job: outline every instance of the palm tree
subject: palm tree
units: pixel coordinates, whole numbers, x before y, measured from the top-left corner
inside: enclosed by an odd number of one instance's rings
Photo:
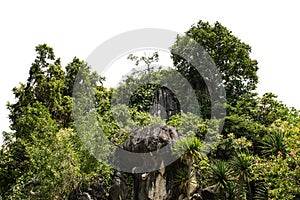
[[[226,199],[227,195],[226,194],[227,189],[228,190],[233,188],[229,187],[233,184],[230,183],[233,181],[233,171],[228,165],[226,161],[220,160],[214,160],[216,161],[212,161],[210,165],[209,176],[210,177],[208,181],[211,185],[204,189],[205,190],[211,191],[214,193],[219,193],[222,199]]]
[[[245,153],[240,152],[236,152],[236,155],[231,162],[236,175],[238,176],[239,184],[239,189],[237,195],[237,199],[238,199],[242,198],[240,197],[243,189],[244,184],[246,183],[248,187],[249,193],[250,195],[251,193],[251,189],[250,184],[248,180],[249,176],[249,169],[252,163],[253,158],[247,154]]]
[[[284,139],[284,135],[281,131],[277,130],[275,132],[268,134],[263,138],[262,143],[262,153],[266,156],[282,154],[285,155],[285,150]]]
[[[188,168],[187,172],[184,170],[178,174],[177,178],[182,181],[188,181],[185,183],[181,183],[181,187],[186,187],[186,191],[188,199],[190,198],[190,188],[192,180],[193,172],[192,168],[195,162],[199,161],[204,155],[201,151],[203,144],[198,138],[194,137],[186,137],[186,138],[179,140],[175,145],[174,151],[177,155],[181,155],[181,159],[188,164]],[[186,173],[187,179],[188,180],[183,179]]]

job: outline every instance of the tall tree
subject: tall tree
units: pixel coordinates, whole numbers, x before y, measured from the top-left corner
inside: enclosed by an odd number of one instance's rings
[[[29,77],[26,84],[21,84],[21,86],[13,89],[14,94],[17,101],[13,104],[8,104],[8,108],[10,111],[9,117],[11,121],[11,129],[15,132],[17,137],[26,137],[30,134],[30,130],[24,131],[23,127],[20,123],[24,117],[28,114],[28,107],[36,102],[39,102],[48,109],[49,112],[59,125],[66,126],[69,122],[66,118],[66,114],[70,114],[70,112],[67,112],[68,104],[71,104],[70,98],[64,96],[65,84],[65,73],[62,68],[60,64],[60,59],[56,59],[54,54],[53,49],[45,44],[36,46],[37,56],[29,71]]]
[[[52,48],[45,44],[36,46],[37,56],[30,68],[27,82],[13,89],[16,101],[15,103],[8,103],[8,108],[10,111],[11,132],[4,132],[4,138],[5,140],[0,155],[0,195],[6,199],[67,199],[71,191],[77,187],[79,181],[85,181],[85,177],[92,175],[89,177],[102,176],[109,180],[109,175],[105,177],[106,172],[110,173],[110,168],[90,155],[89,151],[85,148],[76,132],[70,128],[74,128],[73,121],[73,101],[79,96],[83,96],[83,91],[90,91],[91,88],[97,90],[97,93],[89,92],[97,95],[95,106],[100,110],[107,107],[104,98],[112,93],[101,86],[96,87],[97,84],[101,85],[103,79],[95,73],[91,72],[90,67],[83,61],[76,58],[64,68],[60,65],[60,59],[56,59]],[[83,101],[75,102],[81,104],[80,109],[84,110],[86,102],[84,97]]]
[[[204,99],[207,98],[208,90],[214,88],[208,88],[206,78],[203,74],[199,74],[196,69],[190,61],[192,60],[199,59],[196,64],[201,65],[205,65],[208,69],[209,67],[208,63],[203,63],[203,60],[207,59],[205,53],[201,52],[195,52],[198,54],[188,54],[195,49],[200,47],[190,46],[189,38],[193,40],[204,48],[204,49],[213,60],[217,68],[220,72],[226,91],[226,97],[229,103],[234,103],[242,96],[254,90],[258,81],[258,78],[256,73],[258,69],[257,65],[257,61],[250,58],[251,47],[243,42],[232,34],[232,32],[218,22],[211,26],[208,22],[199,21],[197,24],[192,26],[182,37],[178,37],[172,48],[172,56],[175,67],[181,74],[187,78],[195,90],[200,90],[198,96],[201,102],[203,103],[208,101]],[[209,70],[203,66],[202,70]]]

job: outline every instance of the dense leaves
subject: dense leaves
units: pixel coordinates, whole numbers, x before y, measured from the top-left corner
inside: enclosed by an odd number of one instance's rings
[[[45,44],[36,47],[37,56],[30,69],[28,81],[13,89],[16,101],[8,104],[11,132],[3,132],[4,142],[0,152],[0,196],[4,199],[62,199],[83,198],[83,191],[97,190],[102,192],[97,199],[108,199],[112,176],[115,171],[103,160],[113,152],[105,139],[119,145],[127,139],[132,131],[153,124],[166,124],[176,128],[181,138],[174,146],[174,152],[181,156],[181,161],[184,167],[175,173],[175,183],[185,193],[181,196],[190,198],[196,194],[204,199],[300,199],[300,112],[293,108],[289,108],[276,99],[276,94],[267,93],[260,98],[254,91],[257,81],[257,62],[250,57],[251,48],[236,37],[226,28],[219,23],[212,25],[201,21],[191,27],[183,37],[179,37],[171,48],[175,67],[167,69],[155,69],[151,64],[158,61],[158,53],[148,56],[139,57],[132,55],[128,57],[137,65],[141,62],[146,63],[147,69],[135,72],[125,78],[118,88],[107,88],[102,85],[104,78],[91,71],[87,63],[75,58],[65,67],[61,66],[60,60],[55,57],[53,49]],[[170,87],[172,91],[172,99],[180,104],[180,112],[171,116],[167,119],[162,119],[152,112],[156,88]],[[196,47],[186,38],[191,38],[202,46],[208,54],[202,51],[196,56],[197,62],[204,66],[210,65],[212,60],[220,71],[223,81],[220,85],[211,84],[215,80],[207,80],[193,68],[190,62],[193,58],[183,57],[191,54],[188,47]],[[221,86],[225,87],[228,101],[224,127],[219,135],[220,119],[211,119],[209,114],[212,103],[209,98],[209,92]],[[127,183],[132,183],[131,176],[125,175]],[[203,73],[215,73],[215,71],[204,70]],[[74,120],[81,125],[75,127]],[[95,153],[102,154],[98,158]],[[103,134],[98,134],[100,128]]]
[[[185,76],[195,90],[198,90],[197,95],[201,103],[207,106],[211,103],[209,100],[209,91],[214,90],[216,86],[212,83],[217,82],[214,78],[216,73],[220,73],[226,92],[227,101],[231,104],[233,104],[243,96],[250,93],[255,89],[258,78],[256,73],[258,69],[256,61],[250,58],[251,47],[241,41],[236,37],[228,29],[217,22],[213,26],[206,22],[200,21],[191,27],[184,36],[178,37],[175,43],[172,47],[172,59],[177,70],[184,76]],[[210,71],[211,69],[212,61],[220,72],[214,71]],[[190,40],[192,40],[196,43],[196,45]]]
[[[31,67],[29,73],[29,77],[27,83],[13,89],[17,103],[8,103],[8,109],[10,110],[11,132],[4,133],[4,144],[1,151],[0,158],[0,195],[6,199],[67,199],[72,190],[79,187],[79,189],[81,184],[97,177],[102,180],[108,188],[110,177],[112,171],[109,167],[97,160],[86,150],[76,132],[73,128],[72,103],[74,99],[72,96],[74,83],[80,69],[85,75],[85,79],[91,80],[92,83],[101,83],[102,78],[92,73],[86,63],[76,58],[63,69],[60,64],[60,59],[56,59],[52,48],[44,44],[36,47],[37,57]],[[104,92],[99,100],[100,110],[107,106],[103,102],[102,96],[109,96],[110,92],[99,86],[97,96]],[[79,85],[83,88],[87,88],[91,84],[83,83]]]

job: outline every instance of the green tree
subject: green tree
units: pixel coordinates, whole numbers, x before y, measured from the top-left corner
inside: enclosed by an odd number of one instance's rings
[[[233,174],[233,170],[232,169],[226,161],[222,160],[213,160],[210,165],[209,172],[208,170],[209,175],[207,181],[210,185],[204,189],[211,191],[216,194],[217,194],[219,199],[230,199],[230,196],[232,196],[231,192],[233,180],[234,180]]]
[[[153,64],[159,57],[157,52],[149,56],[138,57],[133,55],[127,57],[138,65],[143,61],[147,68],[127,76],[118,88],[108,89],[102,85],[104,78],[92,72],[88,64],[75,57],[65,68],[61,66],[60,59],[55,57],[53,49],[45,44],[36,46],[37,56],[30,68],[28,81],[12,89],[17,103],[8,103],[12,131],[3,133],[5,140],[0,153],[0,196],[5,199],[67,199],[74,190],[80,191],[85,186],[90,186],[96,180],[100,182],[109,189],[113,170],[102,160],[98,160],[91,153],[103,153],[103,159],[112,154],[114,150],[102,142],[105,136],[112,142],[118,145],[128,138],[133,130],[153,124],[165,123],[176,128],[180,134],[187,136],[175,145],[175,152],[182,155],[181,159],[187,166],[178,172],[176,181],[190,198],[191,188],[197,184],[199,192],[209,191],[219,199],[300,199],[300,167],[300,137],[299,139],[300,123],[299,111],[288,107],[278,100],[276,94],[268,93],[260,97],[254,92],[257,81],[257,62],[250,58],[251,47],[242,42],[218,22],[213,25],[200,21],[186,32],[185,36],[179,37],[171,48],[175,68],[153,70]],[[180,102],[181,113],[171,116],[166,122],[150,114],[156,89],[160,87],[168,87],[174,94],[174,98]],[[224,86],[228,102],[224,128],[221,136],[217,134],[220,128],[219,120],[209,119],[213,103],[209,97],[210,93]],[[216,71],[209,68],[214,62],[221,74],[222,82],[216,78]],[[196,69],[194,64],[200,64],[200,75]],[[215,144],[207,144],[217,139]],[[99,134],[100,128],[105,135]]]
[[[31,67],[29,73],[29,77],[26,84],[21,84],[21,86],[13,89],[14,94],[17,101],[13,104],[8,103],[8,108],[10,112],[9,118],[11,122],[11,130],[15,131],[17,137],[28,137],[30,134],[30,129],[24,131],[23,125],[20,124],[20,120],[27,114],[27,106],[35,102],[39,102],[43,104],[49,111],[49,112],[54,120],[63,127],[68,125],[70,119],[65,115],[70,115],[70,110],[68,110],[70,106],[71,102],[70,96],[64,96],[65,84],[65,73],[62,69],[60,63],[60,59],[56,59],[52,48],[44,44],[36,46],[37,57]]]
[[[199,90],[198,95],[200,102],[204,103],[208,101],[208,90],[215,89],[205,83],[207,83],[206,76],[209,65],[209,60],[203,50],[196,50],[197,56],[192,53],[194,46],[190,46],[189,38],[200,44],[213,60],[216,66],[219,70],[226,90],[226,98],[230,104],[233,104],[243,96],[253,91],[256,87],[256,83],[259,81],[256,73],[258,69],[256,61],[250,58],[251,47],[243,42],[232,34],[233,33],[218,22],[216,22],[213,26],[206,22],[200,21],[195,25],[194,25],[188,30],[184,36],[178,37],[176,42],[172,47],[172,57],[174,65],[179,72],[188,79],[194,89]],[[195,59],[200,59],[195,63],[203,69],[203,74],[199,74],[194,66],[189,62]],[[215,73],[214,71],[209,73]],[[212,74],[211,77],[215,77]]]
[[[10,191],[11,187],[17,183],[17,179],[23,175],[23,174],[27,173],[29,169],[30,159],[29,155],[26,152],[24,145],[23,145],[21,140],[17,139],[16,141],[8,139],[9,135],[8,133],[3,133],[6,137],[4,138],[5,140],[0,152],[0,196],[5,197]]]
[[[73,103],[83,92],[92,91],[89,93],[95,95],[95,103],[94,107],[101,113],[108,109],[111,92],[102,87],[103,78],[91,71],[87,63],[76,58],[64,68],[60,65],[60,59],[56,59],[54,53],[53,49],[45,44],[36,46],[37,56],[29,71],[29,77],[26,83],[14,88],[13,91],[16,99],[16,103],[8,103],[8,108],[10,112],[11,132],[5,132],[4,137],[5,141],[0,153],[0,195],[6,199],[67,199],[71,191],[78,187],[80,182],[86,182],[98,176],[107,187],[112,171],[106,164],[94,158],[85,147],[77,134],[74,130],[73,117],[72,113],[73,109]],[[87,96],[83,101],[75,103],[80,103],[82,112],[91,105],[85,101],[91,96]]]
[[[192,179],[194,174],[195,176],[195,171],[193,171],[193,165],[201,160],[201,158],[205,156],[201,151],[202,151],[203,143],[196,137],[187,137],[183,139],[182,139],[177,142],[176,141],[174,152],[180,155],[181,155],[181,159],[188,164],[188,168],[186,172],[183,168],[183,170],[179,172],[179,182],[181,182],[182,186],[186,190],[187,198],[190,199],[191,188],[190,187],[192,183]],[[187,180],[181,179],[187,176]]]
[[[255,193],[255,197],[259,197],[263,196],[269,199],[299,199],[300,195],[300,184],[299,180],[300,170],[299,166],[300,160],[300,151],[299,147],[300,143],[299,132],[299,121],[298,125],[285,121],[277,121],[272,124],[272,128],[269,134],[274,135],[267,139],[272,139],[276,133],[280,139],[280,146],[276,139],[271,141],[274,143],[272,146],[270,141],[266,144],[270,144],[267,149],[268,156],[260,157],[256,157],[255,162],[251,166],[251,175],[250,179],[258,185],[264,185],[264,188],[259,187]],[[276,148],[280,147],[280,149]],[[281,133],[277,132],[280,131]]]
[[[126,76],[123,82],[114,90],[115,96],[113,104],[124,104],[127,105],[128,103],[130,108],[135,108],[142,112],[149,112],[152,105],[155,91],[158,86],[159,77],[157,75],[154,71],[154,67],[151,65],[155,62],[158,62],[159,56],[157,52],[154,52],[151,57],[146,55],[139,57],[129,53],[128,59],[135,62],[135,66],[138,67],[141,62],[145,63],[147,68],[144,70],[142,69],[138,70],[134,69],[130,75]]]
[[[277,97],[278,96],[272,93],[265,93],[262,97],[257,99],[258,104],[257,107],[256,113],[254,113],[254,118],[260,123],[266,125],[264,126],[269,126],[277,120],[282,120],[291,122],[295,120],[293,119],[298,116],[297,111],[296,112],[293,108],[289,108],[280,101],[276,99]]]
[[[139,57],[132,55],[134,54],[129,54],[128,59],[133,60],[131,61],[135,61],[135,65],[138,66],[141,61],[145,63],[147,67],[147,69],[146,69],[149,74],[152,68],[153,69],[152,67],[151,69],[151,64],[155,62],[158,62],[159,60],[159,56],[158,52],[155,52],[151,55],[153,56],[146,56],[146,55]]]
[[[242,199],[241,195],[243,191],[244,184],[246,183],[246,186],[247,184],[249,194],[252,195],[251,188],[249,180],[250,172],[250,167],[253,161],[253,159],[249,154],[242,152],[237,152],[235,157],[233,158],[232,163],[233,169],[234,169],[236,174],[238,177],[239,187],[236,199]],[[243,195],[245,199],[245,197],[247,196]]]

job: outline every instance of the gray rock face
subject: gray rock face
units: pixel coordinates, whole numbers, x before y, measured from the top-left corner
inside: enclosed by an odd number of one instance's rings
[[[165,146],[169,144],[172,145],[179,139],[179,135],[176,129],[170,126],[164,125],[153,125],[137,131],[131,135],[131,137],[122,144],[121,147],[125,150],[138,153],[146,153],[156,151],[161,149]]]
[[[134,173],[140,173],[153,171],[159,169],[166,164],[168,164],[176,159],[175,155],[172,152],[172,147],[179,137],[176,129],[166,125],[154,125],[136,131],[131,134],[130,138],[120,145],[120,149],[117,149],[114,155],[115,162],[120,166],[123,171]],[[124,155],[124,150],[127,152],[132,152],[130,156]]]
[[[166,159],[171,159],[172,155],[172,145],[179,139],[179,135],[175,128],[165,125],[155,125],[147,128],[136,131],[133,135],[120,146],[125,150],[141,154],[142,153],[157,152],[164,148],[165,149],[166,157],[162,156],[156,157],[147,157],[148,160],[142,160],[142,165],[140,160],[128,160],[128,159],[119,157],[119,161],[127,163],[131,161],[133,179],[134,181],[134,200],[157,200],[178,199],[178,197],[181,192],[174,184],[176,170],[180,168],[182,164],[178,160],[169,165],[165,167]],[[159,170],[142,173],[136,173],[141,170],[137,168],[150,167],[150,165],[157,167]]]
[[[123,176],[120,172],[116,172],[113,178],[113,183],[110,189],[109,194],[111,200],[119,200],[126,199],[128,192],[128,188],[126,184],[125,178]]]
[[[155,115],[163,119],[168,119],[173,115],[180,113],[180,104],[178,100],[176,98],[174,94],[171,90],[166,87],[162,86],[164,87],[158,87],[155,92],[153,102],[153,106],[150,112]]]

